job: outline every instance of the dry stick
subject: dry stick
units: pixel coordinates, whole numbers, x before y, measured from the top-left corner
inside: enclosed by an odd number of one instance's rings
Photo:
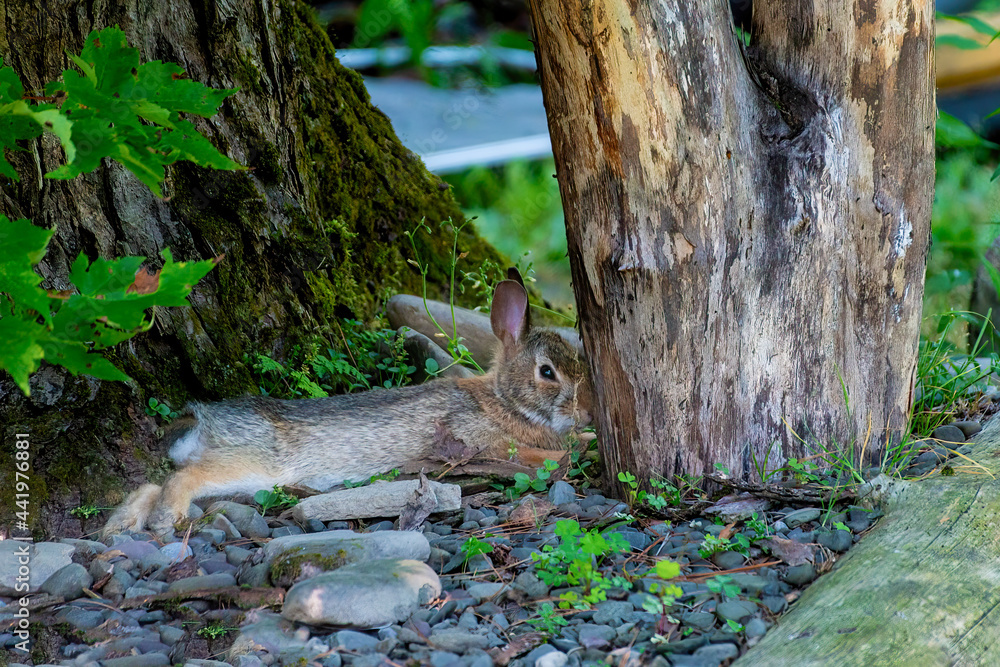
[[[765,562],[732,569],[686,575],[682,577],[674,578],[678,581],[697,583],[703,580],[717,576],[750,571],[768,566],[781,565],[783,561],[768,561]]]
[[[130,609],[152,604],[192,599],[197,600],[213,600],[220,604],[229,603],[241,608],[246,608],[268,606],[273,607],[280,606],[284,601],[285,590],[281,588],[255,588],[245,589],[238,587],[228,587],[216,589],[203,589],[183,592],[158,594],[133,598],[123,599],[119,609]]]

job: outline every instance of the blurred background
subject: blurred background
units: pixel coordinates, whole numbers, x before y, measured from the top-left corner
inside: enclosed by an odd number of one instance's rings
[[[548,301],[561,310],[573,302],[561,205],[530,37],[530,21],[525,0],[348,0],[314,3],[343,64],[362,73],[374,103],[390,117],[402,141],[452,186],[456,199],[487,239],[531,272]],[[1000,22],[1000,0],[938,0],[937,44],[938,82],[937,172],[932,245],[927,266],[924,335],[935,336],[944,315],[973,311],[983,315],[1000,310],[996,287],[1000,284],[999,226],[1000,182],[995,180],[1000,139],[1000,115],[992,115],[1000,106],[1000,40],[992,41]],[[979,336],[981,318],[950,315],[947,336],[959,349]],[[752,0],[736,0],[732,5],[735,26],[748,25]]]

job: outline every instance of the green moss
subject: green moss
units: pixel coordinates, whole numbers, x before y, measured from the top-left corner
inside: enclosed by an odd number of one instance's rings
[[[260,96],[264,94],[262,83],[263,76],[259,67],[249,54],[241,50],[235,58],[235,65],[233,69],[234,77],[244,91],[248,94],[255,96]]]
[[[347,551],[341,550],[332,555],[325,555],[314,552],[306,552],[300,548],[282,554],[275,559],[270,568],[270,578],[273,585],[283,587],[291,586],[300,575],[304,566],[310,566],[325,571],[335,570],[348,564]]]

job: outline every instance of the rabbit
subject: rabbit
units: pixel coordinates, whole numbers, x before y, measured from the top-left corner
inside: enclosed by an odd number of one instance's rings
[[[564,435],[591,422],[593,396],[586,365],[579,351],[556,332],[530,326],[527,294],[515,269],[496,287],[490,317],[493,331],[499,341],[494,365],[486,374],[469,378],[438,378],[421,385],[312,399],[282,400],[265,397],[248,397],[211,404],[190,404],[185,422],[174,429],[169,455],[179,467],[160,487],[148,483],[137,490],[111,515],[103,534],[148,528],[160,537],[172,535],[176,521],[186,517],[191,500],[203,497],[253,492],[276,485],[304,485],[322,492],[346,481],[358,482],[395,467],[418,472],[423,464],[439,464],[443,438],[463,444],[462,451],[481,459],[506,460],[516,447],[515,461],[536,468],[546,459],[560,459]]]

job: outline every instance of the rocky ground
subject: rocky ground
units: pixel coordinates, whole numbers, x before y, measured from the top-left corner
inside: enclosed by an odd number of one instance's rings
[[[531,665],[542,667],[589,664],[706,666],[726,665],[761,638],[809,583],[824,572],[870,528],[880,513],[860,505],[854,491],[823,495],[824,485],[791,479],[767,492],[735,492],[712,503],[678,492],[681,504],[654,509],[647,500],[631,499],[632,505],[603,496],[580,478],[544,484],[545,490],[507,501],[498,492],[460,498],[456,486],[417,487],[416,482],[384,482],[307,499],[284,517],[262,516],[255,506],[227,501],[196,509],[204,513],[188,533],[165,545],[142,533],[114,535],[102,542],[74,538],[34,544],[29,549],[31,596],[25,609],[17,596],[20,542],[0,541],[0,545],[0,659],[13,664],[100,664],[116,667],[179,664],[374,666],[381,665]],[[436,502],[435,512],[415,530],[401,532],[390,520],[320,520],[332,512],[350,515],[396,496],[402,500],[422,493]],[[930,442],[911,459],[909,474],[920,475],[947,466],[947,458],[963,452]],[[980,427],[967,421],[935,432],[940,439],[961,442]],[[28,632],[30,652],[19,651],[20,629]]]

